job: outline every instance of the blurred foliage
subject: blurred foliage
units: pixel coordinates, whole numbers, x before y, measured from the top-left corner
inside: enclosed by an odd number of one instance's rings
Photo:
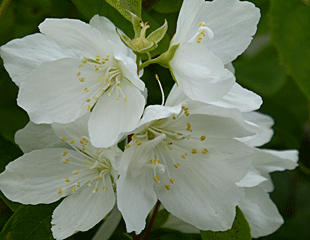
[[[279,149],[300,149],[303,142],[303,149],[299,159],[308,167],[309,157],[309,132],[305,131],[309,118],[310,82],[310,0],[251,0],[261,11],[262,16],[252,43],[246,51],[233,62],[236,69],[236,77],[238,82],[245,87],[257,93],[263,97],[264,103],[260,111],[273,117],[275,121],[273,140],[264,147]],[[134,33],[131,24],[123,16],[125,7],[128,2],[140,3],[141,1],[67,0],[0,0],[0,46],[15,38],[20,38],[38,31],[38,25],[46,18],[76,18],[88,22],[93,15],[97,14],[108,17],[119,28],[132,38]],[[285,220],[285,224],[274,234],[260,239],[269,240],[310,239],[309,227],[310,223],[310,187],[309,170],[297,170],[272,174],[275,186],[275,190],[271,195]],[[0,235],[0,239],[51,239],[50,224],[51,213],[55,205],[21,206],[8,200],[1,194],[0,228],[4,227]],[[16,98],[18,89],[10,79],[1,62],[0,71],[0,146],[0,172],[4,170],[5,165],[22,154],[18,147],[14,143],[14,133],[28,122],[27,114],[16,105]],[[143,21],[149,20],[151,27],[150,32],[162,25],[167,18],[169,28],[167,35],[160,43],[158,48],[150,53],[155,56],[163,52],[168,48],[169,42],[175,32],[177,17],[183,0],[142,0],[142,16]],[[144,70],[144,74],[142,78],[146,83],[148,90],[148,104],[161,104],[161,98],[158,85],[155,79],[157,73],[163,85],[166,98],[173,84],[173,81],[168,70],[156,65],[151,65]],[[197,234],[185,234],[177,231],[160,228],[167,216],[166,212],[159,212],[149,239],[171,240],[176,239],[197,240],[202,238]],[[133,239],[126,232],[125,224],[121,221],[111,240]],[[74,235],[68,239],[91,239],[98,226],[88,231]],[[140,12],[140,4],[130,9],[137,14]],[[120,8],[114,4],[125,4]],[[24,235],[17,235],[22,231]],[[118,7],[119,12],[113,7]]]

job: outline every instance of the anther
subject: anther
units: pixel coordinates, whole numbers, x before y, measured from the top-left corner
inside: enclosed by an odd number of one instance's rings
[[[98,188],[93,188],[95,189],[92,189],[93,194],[94,193],[98,192]]]
[[[103,178],[100,177],[97,177],[96,180],[99,181]]]
[[[100,92],[103,93],[106,91],[103,89],[101,89]]]
[[[84,64],[88,63],[87,62],[86,58],[85,60],[84,58],[81,62]]]
[[[177,118],[174,116],[171,117],[175,120]]]
[[[62,155],[65,156],[69,153],[65,151],[65,153],[64,151]]]
[[[119,100],[121,97],[121,95],[119,94],[116,99]]]
[[[186,124],[189,128],[191,125],[188,121]]]
[[[165,185],[165,188],[168,190],[170,190],[170,186],[169,185]]]
[[[121,86],[121,82],[119,82],[118,81],[117,86]]]
[[[90,92],[89,91],[88,88],[85,88],[84,91],[86,93]]]
[[[136,136],[138,135],[134,134],[132,135],[132,139],[134,139],[138,137]]]
[[[192,154],[196,154],[197,153],[197,149],[192,149]]]
[[[80,187],[80,182],[77,182],[76,186],[77,184],[77,187]]]
[[[65,179],[65,182],[70,182],[69,178],[67,176]]]
[[[76,142],[74,140],[70,140],[69,142],[70,144],[74,144]]]
[[[77,169],[75,169],[72,173],[76,175],[79,173]]]
[[[86,102],[90,102],[90,99],[88,98],[87,97]]]
[[[91,106],[89,105],[88,104],[87,111],[90,111],[91,110]]]
[[[80,80],[79,78],[80,82],[84,82],[85,80],[85,78],[80,78]]]
[[[200,139],[202,141],[203,141],[207,138],[205,136],[201,136]]]
[[[179,168],[180,166],[180,164],[174,164],[175,169],[176,168]]]
[[[169,179],[169,180],[173,185],[175,182],[175,180],[173,179]],[[168,190],[169,190],[169,189],[168,188]]]
[[[125,149],[127,149],[131,146],[128,144],[126,146],[125,144]]]
[[[66,137],[61,137],[62,142],[63,141],[66,141]]]
[[[75,75],[78,76],[82,75],[81,74],[81,72],[79,72]]]
[[[72,191],[71,189],[72,193],[75,193],[76,189],[75,187],[72,187]]]
[[[139,147],[142,143],[139,139],[136,141],[136,143]]]
[[[62,193],[62,189],[60,187],[57,191],[58,194],[61,194]]]
[[[89,182],[87,185],[88,187],[92,185],[92,182]]]
[[[208,152],[208,151],[205,147],[202,152],[203,154],[207,154]]]
[[[80,63],[79,68],[81,68],[85,65],[81,64]]]
[[[157,184],[158,182],[159,184],[160,180],[159,176],[154,176],[153,179]]]
[[[126,98],[125,96],[124,103],[127,104],[128,100],[127,96]]]
[[[67,164],[69,161],[69,159],[66,159],[62,162],[65,164]]]

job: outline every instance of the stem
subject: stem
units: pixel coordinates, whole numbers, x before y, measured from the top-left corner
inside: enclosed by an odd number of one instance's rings
[[[152,216],[147,228],[144,237],[143,235],[143,240],[146,240],[147,239],[149,235],[154,222],[156,216],[159,209],[160,205],[161,204],[159,200],[158,200],[155,206],[155,208]]]
[[[0,20],[1,20],[6,11],[6,10],[9,5],[11,1],[12,0],[3,0],[2,4],[1,2],[0,11]]]
[[[135,234],[135,232],[132,233],[133,239],[134,240],[140,240],[140,234],[138,235]]]

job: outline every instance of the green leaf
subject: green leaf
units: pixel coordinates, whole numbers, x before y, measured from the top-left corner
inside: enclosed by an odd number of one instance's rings
[[[133,13],[139,17],[141,17],[141,12],[142,0],[106,0],[106,2],[119,11],[127,20],[131,22],[131,14],[127,11],[129,11]]]
[[[173,0],[175,1],[167,0],[159,0],[153,5],[152,9],[160,13],[172,13],[179,12],[180,9],[182,5],[183,0]]]
[[[232,229],[222,232],[202,231],[201,230],[201,234],[202,240],[252,240],[251,233],[251,231],[248,223],[241,210],[237,206],[236,211],[236,217],[232,227]]]
[[[286,77],[286,73],[285,69],[279,62],[278,54],[274,46],[270,45],[262,50],[255,54],[249,58],[244,57],[242,61],[237,61],[234,64],[236,71],[236,80],[240,83],[245,87],[252,89],[257,93],[263,96],[268,96],[274,93],[280,89],[285,83]]]
[[[309,65],[310,59],[310,6],[309,1],[303,0],[292,0],[288,1],[278,0],[273,0],[271,8],[272,38],[273,42],[279,50],[281,59],[284,64],[287,68],[289,73],[294,79],[309,100],[310,100],[310,79],[309,81],[310,71]]]
[[[7,240],[37,240],[42,239],[46,240],[53,239],[51,231],[51,216],[54,209],[57,206],[58,202],[53,204],[47,205],[38,205],[34,206],[30,205],[23,205],[16,210],[4,227],[0,235],[0,239]]]

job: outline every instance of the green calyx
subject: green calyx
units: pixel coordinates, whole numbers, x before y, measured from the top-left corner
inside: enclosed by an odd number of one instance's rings
[[[157,29],[146,37],[146,31],[150,26],[147,21],[144,23],[141,19],[141,18],[134,14],[130,12],[129,12],[131,16],[131,20],[135,34],[135,35],[134,39],[130,39],[129,37],[124,34],[117,31],[122,41],[125,45],[133,50],[137,55],[146,53],[147,54],[151,51],[157,48],[158,44],[166,34],[168,27],[167,21],[165,19],[165,23],[161,27]]]

